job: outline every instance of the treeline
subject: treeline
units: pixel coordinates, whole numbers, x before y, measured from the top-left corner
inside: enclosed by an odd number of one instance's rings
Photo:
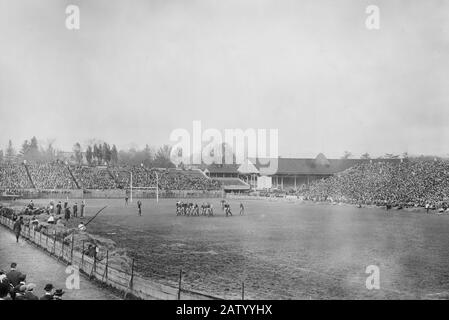
[[[71,152],[66,152],[53,148],[53,142],[48,142],[44,145],[39,143],[36,137],[33,137],[29,140],[25,140],[17,153],[10,139],[8,145],[4,151],[0,149],[0,162],[24,162],[22,161],[45,163],[53,162],[57,160],[73,164],[94,166],[97,165],[105,165],[114,166],[119,165],[123,166],[132,165],[143,165],[147,167],[154,167],[165,168],[176,167],[170,160],[170,155],[171,147],[168,145],[164,145],[157,149],[150,148],[147,144],[144,149],[132,148],[128,150],[118,150],[115,144],[110,145],[108,142],[91,142],[83,149],[79,142],[75,143]]]
[[[5,151],[0,150],[0,162],[6,162],[4,161],[13,162],[21,161],[46,162],[50,162],[56,160],[62,156],[62,152],[54,148],[52,142],[48,142],[45,147],[40,144],[39,143],[36,137],[33,137],[29,140],[25,140],[22,145],[19,151],[17,152],[13,145],[12,141],[9,139],[8,145]]]
[[[100,165],[104,164],[109,165],[118,165],[118,152],[116,146],[114,145],[111,147],[108,143],[104,142],[103,144],[99,143],[92,146],[90,145],[86,148],[85,153],[85,159],[88,165]],[[78,164],[83,164],[83,151],[80,144],[76,143],[73,148],[74,158]]]

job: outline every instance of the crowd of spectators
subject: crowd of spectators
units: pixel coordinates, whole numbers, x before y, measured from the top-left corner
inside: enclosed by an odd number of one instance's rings
[[[55,289],[51,283],[46,284],[43,289],[43,293],[40,298],[36,295],[36,291],[37,286],[33,283],[27,283],[27,275],[17,270],[17,263],[12,263],[9,271],[0,270],[0,300],[61,300],[64,293],[62,289]]]
[[[0,166],[0,188],[4,189],[12,190],[34,188],[27,174],[25,166],[22,164],[16,164],[6,163],[1,165]]]
[[[78,189],[76,188],[103,190],[110,189],[125,188],[129,188],[132,172],[132,184],[134,188],[155,188],[157,184],[161,190],[216,190],[220,189],[220,183],[205,176],[200,172],[188,170],[164,169],[151,170],[141,166],[121,167],[107,167],[69,166],[61,162],[54,162],[52,163],[42,163],[20,164],[6,164],[0,165],[0,190],[18,190],[26,188],[33,188],[33,181],[35,187],[42,190],[69,189]],[[26,168],[28,168],[32,181],[27,175]]]
[[[83,166],[75,166],[70,168],[73,174],[80,187],[86,189],[94,189],[101,190],[110,189],[114,189],[118,188],[116,181],[112,178],[110,174],[106,168],[93,167]]]
[[[31,176],[36,188],[41,189],[78,189],[67,167],[64,163],[58,162],[54,162],[50,163],[28,164],[27,166]]]
[[[400,162],[381,162],[360,164],[338,174],[326,179],[315,181],[308,186],[304,186],[298,191],[299,195],[311,200],[382,205],[387,203],[394,206],[407,207],[424,207],[428,205],[433,207],[446,209],[449,202],[449,162],[440,160],[407,160]]]
[[[216,190],[220,189],[220,183],[206,177],[200,173],[193,174],[187,170],[160,169],[156,170],[150,170],[140,166],[134,166],[127,168],[111,168],[110,171],[112,175],[116,178],[117,184],[122,187],[126,187],[130,185],[131,174],[132,172],[132,186],[135,188],[146,188],[150,187],[155,188],[157,184],[161,190]]]
[[[219,182],[205,177],[200,174],[190,174],[186,172],[169,172],[164,175],[164,179],[161,180],[161,188],[167,190],[216,190],[220,189],[220,184]]]

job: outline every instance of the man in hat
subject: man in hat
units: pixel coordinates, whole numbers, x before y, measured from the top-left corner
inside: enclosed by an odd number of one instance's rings
[[[37,227],[39,225],[39,221],[36,216],[33,216],[30,222],[30,223],[33,227]]]
[[[22,291],[20,289],[21,287],[26,285],[26,275],[24,274],[20,274],[18,278],[19,279],[19,283],[15,286],[14,287],[14,292],[18,293],[18,292]],[[25,290],[24,291],[25,293]]]
[[[73,217],[77,217],[78,215],[78,206],[76,202],[75,203],[73,206]]]
[[[0,269],[0,283],[4,283],[3,282],[7,283],[7,279],[6,272],[2,269]]]
[[[84,211],[85,207],[86,203],[85,205],[85,201],[83,198],[81,205],[80,217],[83,218],[84,216]]]
[[[47,218],[47,223],[51,224],[55,224],[55,220],[53,215],[50,215],[48,219]]]
[[[71,208],[67,207],[65,209],[65,219],[67,222],[70,218],[71,213],[70,215],[70,209]]]
[[[86,231],[86,227],[83,222],[80,222],[79,226],[78,224],[78,229],[81,231]]]
[[[24,296],[23,295],[24,299],[22,300],[39,300],[39,298],[34,294],[34,290],[36,287],[36,285],[32,283],[28,283],[30,284],[26,285],[26,290]]]
[[[14,262],[12,263],[11,264],[11,268],[9,272],[6,275],[7,278],[9,283],[10,284],[14,287],[18,285],[20,281],[19,277],[20,277],[21,274],[22,273],[16,270],[17,266],[18,265]]]
[[[140,217],[142,214],[142,204],[140,200],[139,199],[137,203],[138,209],[138,213]]]
[[[56,221],[56,225],[64,226],[64,224],[61,217],[59,217]]]
[[[45,293],[44,296],[40,297],[39,301],[40,300],[53,300],[53,292],[52,294],[53,289],[53,285],[51,284],[47,284],[44,288]]]
[[[8,296],[9,290],[9,286],[5,283],[0,283],[0,300],[11,300]]]
[[[53,295],[53,300],[62,300],[62,296],[65,292],[61,289],[57,289]]]
[[[13,230],[16,236],[16,241],[18,244],[23,222],[23,217],[20,217],[19,220],[16,221],[13,226]]]
[[[25,297],[26,289],[26,285],[21,285],[16,288],[18,289],[15,289],[15,296],[14,300],[26,300]]]
[[[59,215],[61,214],[62,207],[61,202],[60,200],[56,206],[57,212],[56,210],[58,216]]]

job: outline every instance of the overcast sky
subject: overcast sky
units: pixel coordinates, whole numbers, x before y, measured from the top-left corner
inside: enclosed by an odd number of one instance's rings
[[[346,149],[357,156],[365,152],[375,155],[398,153],[449,155],[449,1],[422,0],[386,1],[213,0],[183,1],[161,0],[124,1],[0,0],[0,148],[4,149],[10,137],[18,150],[22,141],[34,135],[43,142],[53,138],[57,147],[69,151],[77,140],[83,144],[93,137],[121,147],[168,144],[170,132],[178,127],[192,131],[192,120],[201,120],[204,128],[275,128],[279,129],[280,156],[313,157],[321,151],[329,157],[340,157]],[[67,30],[65,9],[68,4],[77,4],[81,11],[81,29],[76,31]],[[365,27],[366,7],[372,3],[380,7],[380,30],[369,30]]]

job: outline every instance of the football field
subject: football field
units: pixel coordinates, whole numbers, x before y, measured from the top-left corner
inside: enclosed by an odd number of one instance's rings
[[[137,214],[137,198],[126,207],[123,199],[87,199],[87,216],[91,215],[103,206],[109,206],[88,227],[88,231],[114,240],[118,246],[128,249],[130,256],[136,258],[136,271],[146,276],[177,286],[180,268],[183,272],[182,285],[187,288],[226,298],[240,298],[244,282],[245,298],[300,299],[372,299],[447,298],[449,290],[449,217],[393,210],[388,213],[382,209],[359,209],[354,207],[282,202],[273,202],[266,200],[229,200],[234,216],[226,217],[220,206],[220,199],[208,199],[214,205],[214,217],[194,216],[176,216],[175,199],[160,199],[158,204],[154,199],[143,199],[142,217]],[[379,269],[379,289],[367,289],[366,282],[370,274],[366,272],[368,265]],[[245,205],[245,215],[239,216],[239,202]],[[192,202],[202,203],[203,199],[193,199]],[[40,204],[48,200],[39,200]]]

